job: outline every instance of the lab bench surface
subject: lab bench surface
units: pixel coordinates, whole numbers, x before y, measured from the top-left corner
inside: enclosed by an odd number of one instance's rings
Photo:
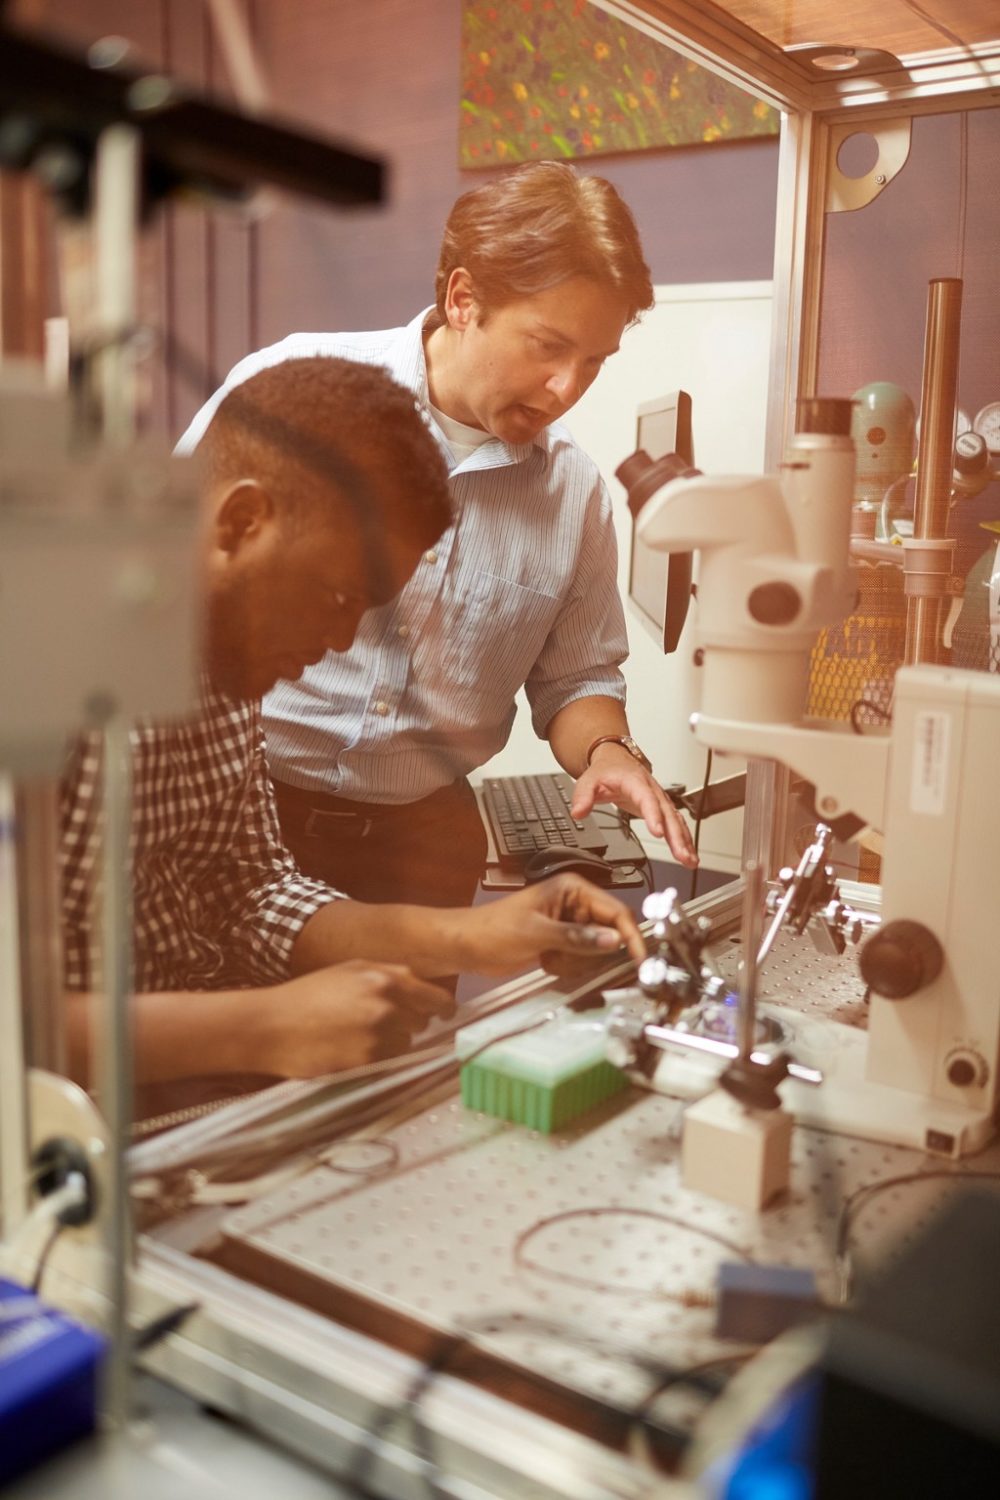
[[[608,1412],[613,1426],[642,1403],[663,1364],[683,1368],[733,1356],[734,1346],[715,1336],[715,1279],[723,1260],[813,1269],[824,1299],[836,1300],[836,1247],[843,1204],[863,1186],[929,1169],[923,1152],[798,1127],[794,1133],[790,1189],[764,1213],[733,1207],[684,1187],[678,1164],[683,1102],[635,1088],[551,1136],[465,1110],[457,1096],[413,1115],[378,1138],[392,1150],[371,1150],[370,1173],[337,1170],[336,1158],[228,1216],[220,1263],[249,1280],[432,1363],[448,1365],[475,1345],[478,1380],[595,1435]],[[810,1015],[856,1025],[864,1023],[863,987],[853,963],[819,956],[807,942],[781,937],[767,974],[767,997]],[[861,1204],[850,1229],[863,1266],[885,1265],[932,1221],[947,1187],[934,1175]],[[735,948],[722,962],[735,969]]]

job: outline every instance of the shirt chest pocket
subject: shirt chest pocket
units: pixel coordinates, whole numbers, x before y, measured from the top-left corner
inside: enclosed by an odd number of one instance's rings
[[[523,683],[553,627],[563,601],[556,595],[480,570],[465,579],[456,580],[455,588],[444,596],[434,648],[438,670],[444,684],[470,691],[478,691],[491,697],[513,695]]]

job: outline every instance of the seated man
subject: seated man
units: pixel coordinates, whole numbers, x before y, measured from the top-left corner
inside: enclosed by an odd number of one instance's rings
[[[300,873],[280,839],[257,701],[280,678],[293,679],[328,650],[347,650],[364,611],[391,599],[451,518],[444,466],[412,396],[376,368],[324,357],[284,362],[244,383],[221,404],[206,437],[203,557],[206,616],[202,703],[191,719],[138,725],[132,734],[135,1076],[140,1083],[211,1074],[319,1075],[400,1052],[431,1017],[451,1011],[451,996],[428,979],[466,969],[495,974],[532,965],[544,955],[627,946],[639,958],[645,950],[633,918],[618,901],[579,878],[565,876],[472,911],[363,905]],[[100,832],[100,742],[90,735],[78,741],[62,789],[61,864],[72,1072],[86,1077],[93,921],[90,904]]]

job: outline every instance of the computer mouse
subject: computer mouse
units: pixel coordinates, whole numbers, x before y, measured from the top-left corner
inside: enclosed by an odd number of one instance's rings
[[[600,886],[610,886],[614,879],[614,868],[600,856],[582,849],[566,846],[550,845],[531,854],[524,863],[523,870],[526,881],[533,883],[564,872],[579,874]]]

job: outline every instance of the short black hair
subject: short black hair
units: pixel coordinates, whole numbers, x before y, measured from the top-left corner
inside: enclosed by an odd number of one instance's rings
[[[210,486],[249,477],[264,485],[285,515],[299,525],[342,522],[358,527],[373,540],[387,531],[419,546],[433,542],[453,520],[445,459],[415,396],[380,367],[330,355],[286,360],[264,368],[230,391],[217,409],[198,448]]]

